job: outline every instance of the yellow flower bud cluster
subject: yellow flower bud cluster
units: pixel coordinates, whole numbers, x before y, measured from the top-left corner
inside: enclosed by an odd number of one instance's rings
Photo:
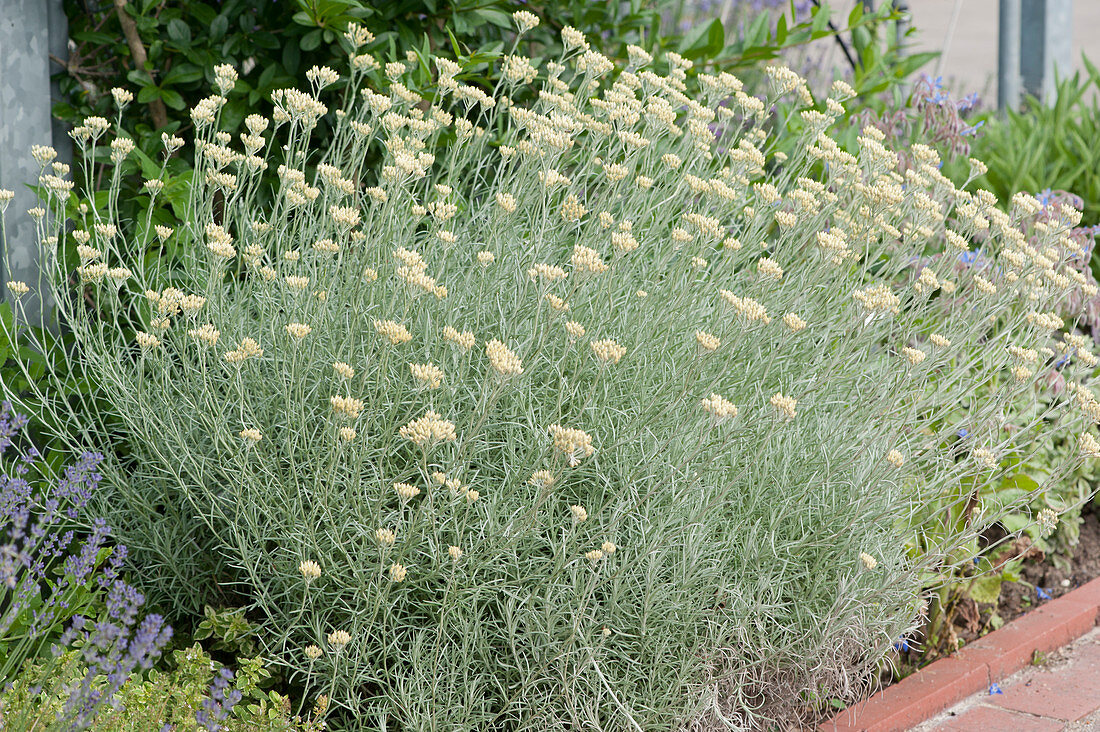
[[[414,420],[399,429],[400,436],[421,447],[427,446],[441,442],[453,442],[457,437],[455,426],[452,422],[443,419],[435,412],[429,409],[424,416]]]
[[[576,466],[581,458],[592,456],[595,452],[591,438],[587,433],[580,429],[563,427],[555,424],[548,427],[553,440],[554,447],[566,456],[570,466]]]
[[[731,402],[725,398],[717,394],[712,393],[708,398],[704,398],[701,402],[702,408],[716,420],[722,420],[736,417],[738,413],[738,408]]]
[[[521,360],[499,340],[493,339],[486,343],[486,353],[494,370],[500,375],[506,377],[521,375],[523,371]]]

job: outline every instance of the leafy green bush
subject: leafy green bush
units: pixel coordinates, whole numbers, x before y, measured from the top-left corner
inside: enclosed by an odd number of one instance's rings
[[[82,201],[96,209],[106,204],[112,187],[118,239],[145,252],[132,254],[175,269],[174,258],[186,250],[173,239],[163,243],[153,229],[188,217],[194,160],[190,146],[177,150],[160,164],[162,134],[188,130],[193,120],[178,106],[196,104],[217,58],[242,66],[237,92],[218,113],[221,130],[235,136],[246,132],[241,121],[250,107],[276,87],[304,80],[307,64],[336,63],[348,56],[330,44],[335,31],[357,14],[375,13],[358,3],[332,3],[316,8],[304,3],[298,11],[290,4],[257,5],[233,0],[217,7],[193,1],[159,5],[132,3],[124,10],[149,58],[144,70],[129,68],[131,47],[118,25],[120,14],[112,6],[87,16],[77,5],[70,6],[70,19],[77,48],[62,86],[69,101],[56,109],[63,118],[76,125],[89,116],[111,117],[134,143],[133,150],[121,157],[108,180],[95,174],[113,155],[103,147],[74,162],[74,179],[89,182]],[[734,38],[713,22],[684,37],[647,35],[653,49],[673,46],[688,58],[745,69],[752,81],[761,75],[752,65],[830,36],[830,10],[817,8],[802,22],[782,20],[773,30],[763,15]],[[149,563],[149,570],[172,579],[167,586],[193,585],[189,569],[203,564],[206,577],[221,573],[222,555],[206,551],[208,540],[175,501],[156,498],[144,510],[121,517],[123,534],[143,537],[132,548]],[[463,9],[439,9],[439,18],[471,14],[455,38],[460,43],[489,42],[460,57],[464,82],[489,89],[498,75],[502,45],[499,27],[473,21],[484,4]],[[659,7],[573,4],[554,17],[559,23],[573,16],[578,27],[598,30],[609,46],[626,58],[625,46]],[[31,363],[40,357],[37,350],[13,341],[9,351],[20,355],[21,365],[5,367],[5,384],[24,395],[23,405],[39,425],[52,419],[23,386],[38,381],[48,365]],[[396,32],[405,42],[424,6],[390,3],[366,20],[378,33],[366,46],[383,48]],[[416,63],[409,64],[408,87],[430,99],[437,93],[428,65],[419,62],[428,49],[451,44],[452,31],[441,29],[416,45]],[[199,615],[205,604],[228,605],[240,600],[229,587],[204,583],[189,598],[173,597],[170,612]],[[65,399],[91,408],[99,397],[97,379],[85,377],[78,368],[63,384]],[[270,172],[285,162],[277,145],[265,150],[269,165],[254,193],[256,201],[269,202],[279,179]],[[555,32],[539,26],[525,42],[531,56],[551,54],[562,45]],[[873,14],[853,13],[847,22],[870,33],[893,17],[888,9]],[[59,251],[70,268],[79,263],[76,240],[62,234]],[[330,145],[332,115],[327,115],[310,134],[320,147]],[[150,102],[164,102],[169,123],[162,131],[151,121]],[[110,89],[116,84],[135,88],[132,101],[119,106]],[[365,68],[366,76],[376,85],[387,84],[382,68]],[[125,304],[112,312],[125,323],[132,309]],[[324,26],[320,45],[302,40]],[[155,197],[144,185],[149,178],[160,182]],[[93,76],[82,73],[91,58],[97,59]],[[55,371],[69,364],[63,357],[48,366]],[[46,353],[63,352],[72,343],[51,346]],[[48,330],[33,333],[36,340],[52,338]],[[78,216],[78,199],[72,200],[69,214]],[[59,425],[50,423],[43,438],[58,431]],[[684,81],[694,89],[694,69]],[[148,588],[152,597],[160,602],[159,590]],[[297,54],[293,48],[304,43],[309,47]]]
[[[143,238],[149,197],[141,188],[142,179],[157,174],[160,134],[190,130],[187,111],[203,97],[213,79],[210,70],[217,63],[230,63],[240,70],[239,93],[219,111],[222,129],[236,135],[252,108],[276,89],[306,84],[305,71],[315,65],[340,65],[346,62],[340,37],[349,22],[357,22],[375,35],[370,45],[377,50],[399,46],[425,58],[441,49],[462,56],[471,75],[484,73],[503,51],[503,29],[511,28],[510,12],[524,7],[520,0],[367,2],[363,0],[297,0],[291,3],[230,0],[216,4],[194,0],[176,0],[170,3],[136,0],[119,9],[109,2],[88,13],[85,2],[70,0],[65,4],[75,50],[58,76],[64,101],[55,106],[54,115],[76,127],[87,116],[113,117],[117,109],[109,91],[116,86],[134,90],[135,102],[122,111],[121,124],[136,145],[123,167],[122,226],[136,225],[135,238]],[[594,4],[583,0],[555,0],[548,9],[556,21],[609,37],[615,45],[642,41],[657,23],[663,2]],[[193,160],[188,149],[169,160],[159,201],[172,207],[177,217],[185,204]],[[530,40],[542,54],[560,49],[556,27],[535,29]],[[380,70],[368,70],[377,81],[384,78]],[[324,120],[317,134],[328,134]]]
[[[428,64],[384,63],[387,81],[372,89],[359,62],[344,79],[329,68],[310,69],[311,92],[276,90],[272,117],[248,116],[240,153],[217,124],[238,80],[232,66],[215,68],[217,92],[192,108],[197,164],[182,217],[154,233],[179,256],[140,256],[148,242],[120,240],[115,172],[105,201],[71,199],[64,181],[46,178],[40,237],[56,236],[75,217],[76,260],[53,257],[52,292],[78,343],[69,355],[105,395],[97,418],[71,432],[115,451],[104,472],[117,494],[114,510],[153,562],[177,574],[149,576],[183,607],[203,603],[215,583],[239,593],[267,654],[298,684],[328,694],[346,727],[516,729],[552,726],[650,729],[695,724],[764,726],[824,697],[853,694],[899,634],[916,624],[927,574],[972,563],[975,537],[1008,512],[1027,511],[1034,493],[975,512],[974,492],[1004,476],[1003,460],[1032,453],[1044,422],[1057,418],[1076,434],[1100,415],[1100,404],[1083,385],[1035,410],[1036,362],[1056,359],[1062,319],[1049,311],[1083,284],[1060,246],[1081,213],[1063,206],[1046,222],[1034,197],[1019,195],[1006,215],[986,191],[962,191],[939,173],[936,152],[914,144],[900,160],[869,127],[850,156],[827,135],[853,91],[841,82],[828,100],[814,100],[797,74],[771,66],[767,98],[750,97],[732,74],[699,74],[698,93],[686,94],[689,59],[633,48],[621,69],[567,27],[563,55],[545,65],[509,53],[492,95],[468,83],[462,64],[436,56],[431,106],[415,89]],[[86,166],[107,146],[119,163],[133,148],[93,117],[73,131]],[[256,198],[267,150],[286,150],[273,200]],[[954,258],[925,256],[979,246],[989,266],[956,269]],[[971,440],[960,445],[945,418],[965,402]],[[159,539],[164,531],[186,534],[199,551],[183,555]],[[1086,374],[1083,338],[1067,374]],[[323,118],[333,124],[331,139],[310,140]],[[1100,455],[1100,445],[1085,432],[1083,454]],[[778,127],[764,110],[787,107]],[[521,33],[538,20],[519,12]],[[979,400],[976,385],[999,384]],[[71,405],[53,400],[59,420]]]
[[[1086,70],[1059,80],[1052,104],[1048,105],[1033,97],[1027,98],[1023,111],[1007,110],[1003,116],[992,112],[983,115],[984,129],[973,141],[972,148],[986,163],[990,169],[980,182],[999,195],[1018,190],[1040,191],[1052,189],[1067,191],[1079,197],[1083,203],[1083,226],[1100,225],[1100,153],[1096,141],[1100,135],[1100,102],[1096,99],[1100,86],[1100,71],[1086,58],[1082,58]]]
[[[306,85],[305,70],[316,65],[340,66],[347,58],[338,44],[348,22],[357,21],[375,36],[369,45],[375,51],[400,47],[421,61],[442,50],[457,57],[467,73],[467,81],[489,89],[495,82],[511,12],[526,7],[520,0],[368,3],[361,0],[305,0],[259,3],[248,0],[227,0],[215,6],[198,0],[177,0],[171,3],[132,2],[119,9],[110,3],[90,13],[76,0],[66,4],[74,50],[68,63],[57,75],[64,101],[54,106],[55,115],[75,127],[88,116],[120,117],[120,123],[136,147],[121,165],[120,225],[129,239],[148,241],[150,225],[177,219],[185,209],[194,160],[188,148],[171,157],[160,175],[165,185],[154,208],[142,182],[157,175],[161,133],[187,132],[192,124],[186,112],[202,98],[213,79],[210,68],[228,62],[240,71],[238,94],[220,110],[220,128],[235,136],[244,131],[242,122],[251,109],[278,88]],[[627,44],[639,44],[652,53],[669,50],[731,70],[749,70],[758,63],[837,35],[829,6],[816,7],[800,22],[784,12],[773,26],[773,15],[760,12],[740,34],[728,33],[719,20],[701,23],[686,34],[659,32],[662,12],[671,0],[651,0],[635,3],[593,3],[586,0],[555,0],[541,9],[552,24],[534,29],[528,39],[530,55],[542,59],[554,57],[562,49],[557,33],[567,25],[601,38],[604,52],[625,56]],[[887,6],[871,14],[858,4],[842,25],[857,36],[860,64],[853,83],[864,96],[896,86],[927,60],[927,54],[903,58],[877,35],[897,14]],[[117,87],[132,89],[137,99],[119,111],[109,91]],[[431,81],[424,66],[412,76],[422,93]],[[314,134],[325,140],[331,131],[323,119]],[[382,69],[367,70],[374,84],[385,81]],[[96,193],[102,203],[107,184],[97,180]],[[109,152],[100,150],[98,162],[106,162]]]
[[[944,566],[926,578],[926,587],[932,593],[926,621],[910,641],[916,640],[924,662],[954,651],[962,644],[953,623],[967,600],[992,605],[991,625],[995,629],[1002,622],[995,613],[1003,584],[1020,581],[1023,563],[1038,553],[1056,555],[1071,551],[1079,536],[1080,507],[1096,493],[1094,461],[1076,462],[1072,457],[1080,451],[1074,420],[1050,419],[1052,404],[1060,399],[1066,383],[1057,361],[1068,360],[1068,354],[1046,363],[1031,359],[1031,354],[1018,353],[1030,362],[1024,369],[1035,374],[1044,388],[1018,395],[1011,411],[1018,417],[1006,419],[999,429],[1002,434],[1030,428],[1032,449],[998,458],[995,465],[987,463],[988,476],[965,476],[944,497],[940,508],[957,521],[986,527],[961,550],[974,561]],[[970,415],[965,402],[946,414],[937,431],[947,436],[940,448],[947,452],[965,450],[972,441]],[[942,540],[942,532],[951,525],[927,526],[909,547],[915,558],[927,551],[928,544]],[[975,385],[977,399],[988,399],[1004,388],[1003,380],[1017,378],[1010,374]],[[1085,372],[1093,375],[1094,365],[1086,354]],[[987,513],[997,515],[995,522],[987,522]],[[1067,335],[1068,342],[1081,336]]]

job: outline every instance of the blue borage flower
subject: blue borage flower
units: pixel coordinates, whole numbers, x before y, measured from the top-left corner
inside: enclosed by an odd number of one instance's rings
[[[985,120],[980,120],[974,125],[965,127],[960,131],[960,135],[965,136],[970,136],[975,134],[985,125]]]
[[[941,104],[949,99],[949,95],[944,91],[942,75],[934,77],[926,74],[921,76],[925,86],[919,93],[921,100],[933,104]]]
[[[979,106],[981,101],[980,95],[975,92],[973,92],[960,99],[956,104],[957,108],[960,112],[964,112]]]
[[[983,256],[982,249],[963,252],[958,255],[958,262],[968,267],[973,267],[979,269],[989,266],[990,262],[988,258]]]

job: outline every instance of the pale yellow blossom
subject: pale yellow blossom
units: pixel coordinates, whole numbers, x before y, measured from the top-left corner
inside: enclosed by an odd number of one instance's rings
[[[466,331],[460,331],[450,326],[445,326],[442,331],[444,340],[454,344],[465,351],[469,351],[475,344],[475,338],[473,333]]]
[[[720,395],[712,393],[709,397],[701,400],[701,407],[716,420],[722,420],[736,417],[738,413],[738,408],[731,402]]]
[[[317,579],[321,576],[322,572],[320,565],[316,562],[311,560],[304,560],[299,565],[299,571],[307,583],[311,582]]]
[[[769,399],[769,403],[784,417],[788,419],[793,419],[796,415],[796,410],[797,400],[778,392]]]
[[[399,430],[400,436],[421,447],[439,442],[453,442],[457,437],[455,426],[452,422],[443,419],[435,412],[429,409],[424,416],[411,421]]]
[[[589,457],[594,454],[595,450],[590,436],[582,430],[574,428],[568,428],[555,424],[549,427],[549,431],[553,439],[554,447],[565,455],[571,467],[576,466],[582,457]]]
[[[391,320],[375,320],[373,324],[377,333],[394,345],[399,345],[411,341],[412,337],[404,325]]]
[[[617,364],[626,352],[625,348],[612,339],[603,339],[605,340],[593,341],[589,344],[596,356],[602,361],[609,363]]]
[[[702,349],[707,352],[712,352],[718,349],[721,344],[720,340],[718,337],[700,330],[695,332],[695,340]]]
[[[443,370],[430,362],[422,364],[409,364],[410,370],[415,379],[422,385],[430,389],[438,388],[442,383],[444,376]]]
[[[523,373],[522,361],[509,349],[503,343],[496,339],[492,339],[486,343],[486,353],[494,370],[500,375],[506,377],[519,375]]]

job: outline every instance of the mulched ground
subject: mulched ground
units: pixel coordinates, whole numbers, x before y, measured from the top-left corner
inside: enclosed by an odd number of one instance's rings
[[[1022,573],[1023,578],[1036,588],[1040,588],[1052,598],[1060,596],[1100,575],[1100,522],[1094,504],[1090,503],[1083,511],[1080,540],[1068,568],[1060,569],[1049,561],[1027,561]],[[1018,583],[1004,585],[998,612],[1006,622],[1026,612],[1046,599],[1039,600],[1037,589]]]

